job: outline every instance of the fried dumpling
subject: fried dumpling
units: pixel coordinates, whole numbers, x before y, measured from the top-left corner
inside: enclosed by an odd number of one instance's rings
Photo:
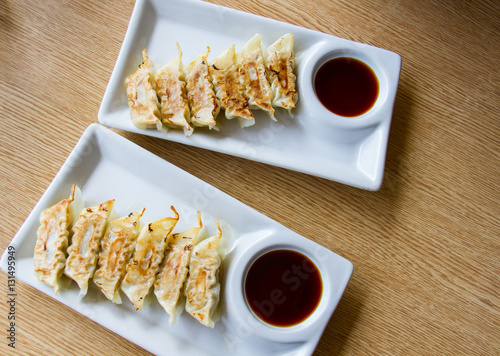
[[[295,87],[295,79],[296,77],[293,72],[294,68],[293,35],[292,32],[284,35],[267,48],[267,58],[266,63],[269,75],[269,80],[273,94],[273,106],[281,107],[289,110],[295,107],[295,105],[297,98],[297,93]]]
[[[97,263],[101,240],[105,233],[107,223],[114,205],[114,200],[109,200],[101,204],[93,207],[85,208],[81,211],[72,229],[73,233],[70,246],[68,248],[68,257],[66,261],[65,271],[65,275],[76,281],[80,289],[80,296],[84,296],[87,292],[88,286],[88,282],[93,276]]]
[[[118,287],[126,272],[126,266],[134,250],[140,227],[140,219],[143,214],[145,209],[140,212],[133,212],[126,216],[112,221],[109,223],[104,237],[101,243],[102,248],[99,255],[98,268],[95,272],[93,278],[94,282],[108,299],[120,305],[121,299]]]
[[[261,45],[261,35],[257,34],[245,44],[245,46],[237,53],[237,61],[239,65],[240,79],[242,84],[245,88],[245,94],[248,99],[251,108],[261,109],[269,113],[270,117],[274,120],[274,111],[272,104],[273,94],[269,82]]]
[[[213,328],[216,322],[213,317],[219,301],[220,290],[219,275],[219,269],[221,262],[221,258],[218,252],[219,244],[222,237],[222,231],[217,220],[218,235],[206,239],[197,244],[193,249],[191,256],[189,267],[189,275],[186,284],[185,291],[186,301],[185,310],[195,318],[203,325]]]
[[[178,56],[156,72],[156,88],[157,94],[160,100],[161,110],[161,119],[164,126],[172,128],[182,128],[186,136],[193,134],[193,127],[189,124],[191,120],[189,107],[187,99],[184,78],[182,59],[182,52],[178,43],[175,43],[178,51]]]
[[[220,109],[219,102],[215,95],[210,77],[207,59],[210,49],[208,46],[206,51],[197,57],[185,67],[185,77],[188,101],[190,106],[191,114],[191,121],[193,125],[201,127],[207,127],[218,130],[216,119]]]
[[[39,280],[54,288],[56,295],[60,287],[59,278],[63,275],[66,259],[66,250],[68,246],[68,242],[69,230],[78,211],[79,206],[83,205],[79,188],[73,184],[69,198],[64,199],[58,203],[46,209],[41,213],[40,220],[40,225],[37,231],[37,240],[34,251],[34,260],[35,274]]]
[[[138,311],[143,308],[144,301],[155,281],[155,278],[165,254],[168,238],[180,217],[172,205],[172,207],[175,217],[169,217],[156,220],[146,225],[141,231],[136,244],[133,258],[126,267],[126,274],[121,284],[121,288]]]
[[[136,127],[141,129],[152,128],[160,129],[162,124],[160,119],[161,115],[160,110],[160,105],[157,98],[153,67],[153,62],[148,57],[145,48],[142,53],[144,59],[135,73],[126,78],[126,83],[128,102],[130,109],[131,120]]]
[[[203,226],[200,212],[198,212],[198,226],[184,232],[178,233],[171,235],[168,244],[168,250],[162,263],[161,269],[154,284],[154,292],[158,301],[170,316],[170,324],[172,324],[177,314],[181,311],[178,307],[182,302],[182,288],[187,277],[189,264],[192,250],[199,233]]]
[[[210,66],[215,93],[221,104],[221,106],[225,111],[225,115],[227,119],[238,118],[241,127],[247,127],[253,125],[255,121],[253,114],[250,109],[249,103],[244,93],[244,88],[239,79],[238,65],[236,61],[235,46],[232,45],[220,54],[213,62]]]

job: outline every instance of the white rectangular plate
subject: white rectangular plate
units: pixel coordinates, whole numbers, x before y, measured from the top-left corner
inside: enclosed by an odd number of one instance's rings
[[[325,178],[369,190],[378,190],[382,183],[388,136],[401,65],[400,56],[392,52],[270,19],[196,0],[137,0],[123,43],[98,113],[98,120],[106,126],[157,137],[225,153]],[[181,130],[160,131],[138,129],[131,123],[125,85],[125,78],[134,72],[142,60],[141,51],[146,48],[150,58],[158,67],[167,63],[176,56],[175,42],[179,43],[183,52],[183,62],[188,63],[209,46],[211,50],[209,60],[234,43],[237,51],[256,33],[262,34],[264,49],[288,31],[294,33],[294,47],[296,59],[297,88],[299,95],[297,106],[290,117],[289,112],[276,110],[277,123],[273,122],[262,112],[256,113],[256,125],[241,130],[236,120],[226,120],[219,132],[197,129],[192,136],[186,138]],[[328,116],[332,114],[324,109],[314,94],[311,82],[319,62],[336,56],[354,56],[368,63],[377,74],[380,84],[380,95],[373,109],[359,118],[346,119],[346,127],[330,127]]]
[[[210,185],[165,161],[99,124],[92,124],[86,131],[54,179],[10,244],[16,250],[16,278],[28,284],[153,353],[159,355],[303,355],[312,354],[351,276],[352,263],[272,220]],[[86,206],[94,205],[109,199],[116,199],[115,208],[118,215],[122,216],[145,206],[144,222],[171,215],[170,206],[174,205],[181,217],[175,231],[183,231],[194,226],[196,219],[196,211],[201,210],[209,235],[215,233],[215,219],[222,219],[232,227],[235,242],[226,258],[222,276],[222,294],[223,316],[214,329],[206,328],[184,312],[174,326],[169,326],[169,317],[154,299],[146,309],[137,311],[124,295],[122,305],[113,304],[91,283],[88,294],[80,301],[76,283],[55,295],[53,289],[39,281],[34,277],[33,256],[40,213],[69,195],[70,187],[75,183],[80,187]],[[290,247],[305,253],[316,263],[322,275],[324,287],[324,296],[314,315],[313,322],[307,329],[296,329],[304,338],[296,337],[292,343],[279,341],[291,335],[287,330],[275,340],[266,339],[268,327],[254,318],[244,302],[241,286],[242,270],[260,252],[278,245],[284,247]],[[0,261],[2,270],[7,271],[8,248]]]

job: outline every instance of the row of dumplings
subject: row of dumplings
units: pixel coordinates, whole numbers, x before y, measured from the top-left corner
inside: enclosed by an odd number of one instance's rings
[[[158,301],[170,316],[170,324],[184,309],[205,326],[213,327],[218,318],[216,312],[220,293],[219,268],[224,255],[221,248],[222,231],[217,220],[217,235],[201,240],[203,225],[200,211],[197,216],[197,226],[180,233],[172,233],[179,219],[179,215],[172,205],[173,217],[167,217],[150,222],[141,228],[140,219],[145,209],[114,220],[112,216],[114,200],[109,200],[96,206],[84,208],[79,188],[73,184],[70,197],[44,210],[41,215],[34,252],[35,274],[39,280],[55,288],[56,295],[60,287],[63,274],[77,282],[82,297],[86,294],[91,279],[107,298],[116,303],[121,303],[120,288],[138,310],[143,308],[145,299],[153,288]]]
[[[153,62],[148,58],[146,48],[142,52],[144,59],[135,73],[126,78],[126,84],[131,120],[135,126],[142,129],[150,128],[165,129],[172,128],[183,129],[187,136],[191,135],[196,127],[206,127],[213,129],[220,130],[220,121],[216,121],[220,108],[224,109],[226,119],[237,119],[241,127],[247,127],[256,123],[251,109],[260,109],[266,111],[274,121],[274,107],[281,107],[290,110],[295,107],[297,96],[295,85],[293,41],[293,34],[288,32],[268,47],[265,56],[261,44],[262,36],[258,34],[248,41],[237,54],[233,44],[210,63],[208,62],[209,48],[184,67],[182,60],[182,52],[177,42],[178,56],[156,71]]]

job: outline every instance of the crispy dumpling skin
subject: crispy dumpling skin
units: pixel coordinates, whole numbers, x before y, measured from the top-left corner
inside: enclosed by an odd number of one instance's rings
[[[34,260],[35,274],[39,280],[54,288],[56,295],[60,288],[59,278],[63,275],[66,259],[66,251],[68,244],[69,230],[77,213],[78,206],[82,205],[79,187],[73,184],[69,198],[64,199],[58,203],[46,209],[41,213],[40,220],[40,225],[37,231],[37,240],[34,251]]]
[[[176,310],[180,311],[178,307],[182,301],[182,288],[187,277],[191,252],[198,236],[203,226],[200,212],[198,212],[198,226],[183,232],[174,234],[170,237],[166,254],[154,285],[154,292],[158,301],[170,316],[170,324],[172,324],[176,316]]]
[[[221,106],[224,110],[227,119],[237,118],[241,127],[246,127],[251,126],[256,122],[250,108],[248,100],[244,93],[244,88],[239,79],[239,74],[238,65],[236,59],[235,46],[232,45],[220,54],[213,62],[210,66],[215,93],[220,102]]]
[[[206,51],[197,57],[185,67],[185,76],[187,95],[191,113],[191,121],[194,126],[205,127],[218,130],[219,128],[216,121],[220,108],[219,102],[215,95],[210,77],[207,59],[210,49],[208,46]]]
[[[80,289],[80,296],[84,296],[87,292],[88,286],[88,282],[93,276],[97,263],[101,240],[105,233],[107,223],[114,205],[114,200],[109,200],[94,207],[84,208],[81,212],[72,229],[73,233],[70,246],[68,248],[68,257],[66,261],[65,271],[65,275],[76,281]]]
[[[121,304],[121,299],[119,291],[119,285],[126,272],[126,266],[134,250],[140,227],[140,219],[143,214],[145,209],[140,212],[132,212],[127,216],[114,220],[109,223],[104,237],[101,244],[102,248],[99,256],[98,267],[94,274],[93,281],[108,299],[118,304]]]
[[[213,328],[215,325],[215,321],[213,317],[218,304],[220,295],[219,268],[221,264],[221,258],[218,252],[219,244],[222,237],[222,231],[217,220],[218,234],[202,241],[194,247],[191,256],[189,268],[189,275],[186,284],[185,291],[186,301],[185,310],[195,318],[203,325]]]
[[[274,111],[272,104],[273,94],[269,82],[261,45],[261,35],[257,34],[247,42],[237,55],[237,61],[239,65],[240,78],[241,82],[245,89],[245,94],[248,99],[251,108],[261,109],[269,113],[270,117],[274,120]]]
[[[130,110],[131,120],[136,127],[142,129],[153,128],[162,129],[160,106],[156,91],[156,87],[153,69],[154,65],[147,55],[146,48],[141,52],[144,59],[135,73],[126,78],[126,88]]]
[[[297,92],[295,86],[295,81],[296,77],[293,72],[294,68],[293,35],[292,32],[284,35],[267,48],[267,58],[266,63],[269,75],[269,80],[273,94],[273,99],[272,104],[276,107],[281,107],[290,110],[296,106],[297,96]]]
[[[156,88],[157,94],[160,100],[161,110],[161,119],[164,127],[175,128],[182,128],[186,136],[190,136],[193,132],[193,128],[190,124],[191,118],[186,92],[182,60],[182,52],[178,43],[175,43],[178,51],[178,56],[156,72]]]
[[[156,220],[143,227],[137,240],[133,258],[128,264],[126,268],[126,274],[121,283],[121,288],[138,311],[143,308],[144,301],[155,281],[155,278],[165,254],[168,239],[172,231],[179,219],[179,215],[172,206],[175,217],[169,217]]]

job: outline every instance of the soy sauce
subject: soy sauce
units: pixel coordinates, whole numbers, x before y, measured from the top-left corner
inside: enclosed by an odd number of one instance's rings
[[[245,292],[248,304],[254,313],[263,321],[274,326],[289,327],[300,323],[306,319],[314,312],[320,301],[322,293],[322,281],[320,273],[315,264],[306,256],[296,251],[290,250],[273,250],[259,257],[250,267],[245,280]]]
[[[321,103],[330,111],[338,115],[348,117],[353,117],[358,116],[368,111],[374,104],[378,96],[379,90],[379,84],[376,76],[372,69],[366,64],[358,59],[347,57],[340,57],[329,60],[320,67],[316,74],[314,81],[314,86],[316,94]]]

